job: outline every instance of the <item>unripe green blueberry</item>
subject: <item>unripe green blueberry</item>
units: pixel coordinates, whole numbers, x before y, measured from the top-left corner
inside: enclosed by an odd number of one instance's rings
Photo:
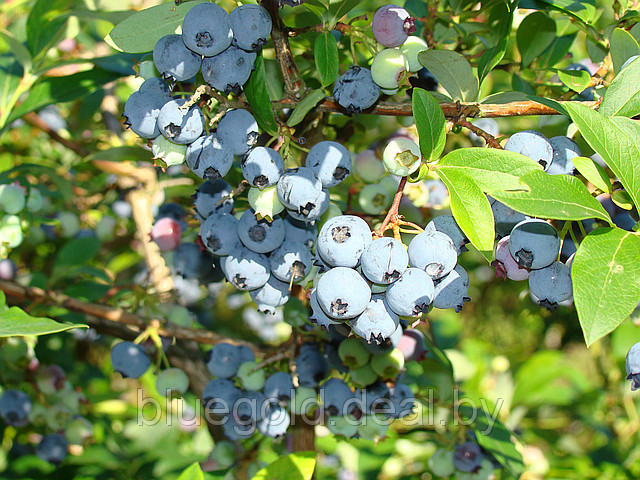
[[[54,397],[60,406],[64,407],[73,415],[78,415],[80,408],[80,404],[86,400],[84,396],[81,392],[74,390],[70,383],[66,380],[64,387],[54,395]]]
[[[358,198],[358,202],[360,207],[365,213],[373,215],[378,215],[382,213],[390,206],[393,201],[393,197],[383,185],[377,184],[370,184],[364,186],[360,192]]]
[[[374,371],[381,377],[385,379],[389,379],[393,378],[401,371],[404,366],[404,356],[398,348],[393,348],[393,349],[381,355],[374,356],[371,361],[371,365]]]
[[[18,369],[22,369],[27,366],[29,360],[28,358],[29,350],[25,341],[20,337],[9,337],[0,349],[0,356],[6,367]]]
[[[355,163],[355,170],[358,176],[367,183],[372,183],[377,181],[384,175],[385,171],[384,167],[380,159],[375,154],[374,150],[365,150],[356,156]]]
[[[338,416],[330,416],[327,421],[327,427],[331,433],[349,438],[354,437],[358,433],[359,421],[352,415],[344,416],[340,415]]]
[[[356,337],[350,337],[343,340],[338,347],[338,353],[344,365],[352,369],[364,366],[368,363],[371,356],[370,352],[365,347],[360,339]]]
[[[157,77],[161,76],[156,68],[154,62],[150,60],[146,60],[137,64],[137,71],[139,76],[146,80],[150,78]]]
[[[44,206],[44,199],[39,189],[32,187],[29,192],[29,195],[26,202],[26,206],[27,210],[33,213],[39,212]]]
[[[21,221],[19,217],[15,215],[5,215],[0,225],[0,243],[6,244],[10,248],[16,248],[21,244],[24,238],[22,230]]]
[[[82,445],[85,441],[93,436],[93,426],[88,420],[80,416],[71,420],[64,432],[65,437],[70,444],[77,445]]]
[[[45,426],[47,422],[48,408],[43,405],[39,403],[34,403],[32,406],[28,416],[29,423],[34,426],[41,427]]]
[[[239,380],[241,387],[249,391],[259,391],[264,387],[265,381],[265,374],[264,369],[261,368],[252,372],[256,368],[257,364],[256,362],[244,362],[239,367],[236,376]]]
[[[261,190],[256,187],[251,187],[248,193],[248,199],[250,206],[254,209],[256,213],[262,217],[268,217],[272,219],[278,214],[282,212],[285,208],[278,198],[277,193],[277,186],[266,187]]]
[[[419,63],[418,58],[419,53],[428,49],[427,43],[421,38],[417,36],[409,36],[402,46],[398,48],[404,54],[408,61],[409,67],[409,71],[416,72],[422,68],[422,65]]]
[[[212,457],[220,466],[224,467],[228,467],[232,466],[235,462],[236,458],[235,457],[236,448],[232,442],[225,440],[223,440],[216,443],[214,448],[212,452]]]
[[[179,396],[185,393],[189,386],[189,380],[185,372],[178,368],[170,368],[160,372],[157,377],[156,382],[156,390],[162,395],[166,397],[174,397]]]
[[[152,152],[155,158],[159,158],[163,160],[167,166],[167,167],[182,164],[185,160],[187,145],[182,145],[176,144],[168,140],[161,134],[152,141]]]
[[[68,410],[64,405],[56,404],[49,407],[47,411],[46,418],[46,423],[50,429],[56,431],[64,429],[72,417],[72,412]]]
[[[385,437],[389,426],[389,420],[385,415],[377,414],[366,415],[361,418],[361,422],[358,428],[358,432],[361,437],[365,439],[374,441]]]
[[[26,197],[24,192],[21,187],[14,185],[4,184],[0,186],[0,209],[9,214],[16,214],[20,212],[24,209],[26,202]]]
[[[351,380],[356,384],[361,387],[365,387],[370,385],[374,383],[378,378],[377,373],[373,369],[370,363],[367,364],[360,367],[352,369],[350,373],[351,375]]]
[[[458,480],[489,480],[494,471],[494,467],[492,463],[489,459],[484,458],[481,463],[479,469],[473,472],[462,472],[458,471],[456,474]]]
[[[78,217],[74,213],[66,211],[62,211],[58,213],[57,217],[61,227],[63,237],[68,238],[74,237],[80,229],[80,225]]]
[[[454,473],[455,467],[453,462],[454,458],[454,454],[452,450],[438,449],[434,453],[429,459],[428,462],[429,467],[434,475],[441,478],[448,477]]]
[[[400,180],[398,176],[392,175],[387,175],[381,179],[378,183],[386,188],[390,196],[395,196],[399,185]]]
[[[398,88],[399,82],[405,74],[409,67],[408,60],[401,51],[395,48],[389,48],[379,52],[374,59],[371,66],[371,70],[373,81],[383,89],[388,89],[392,90]]]
[[[399,90],[398,88],[392,89],[387,89],[381,88],[381,92],[386,95],[391,96],[395,95]]]
[[[180,305],[170,305],[168,307],[167,320],[175,325],[187,328],[191,328],[196,320],[194,315],[189,309],[184,306]]]
[[[66,377],[64,371],[59,366],[55,365],[43,366],[41,365],[35,374],[35,381],[39,391],[46,395],[53,395],[64,387]]]
[[[413,141],[405,137],[399,137],[390,141],[387,145],[383,153],[383,163],[390,173],[400,176],[406,176],[420,169],[422,156],[419,146]]]
[[[100,220],[96,226],[95,231],[98,238],[102,241],[110,241],[114,239],[114,229],[116,225],[116,219],[109,215],[104,215]]]
[[[311,412],[318,404],[317,394],[314,388],[306,387],[297,387],[294,391],[292,399],[290,403],[291,413],[298,415],[305,415]]]

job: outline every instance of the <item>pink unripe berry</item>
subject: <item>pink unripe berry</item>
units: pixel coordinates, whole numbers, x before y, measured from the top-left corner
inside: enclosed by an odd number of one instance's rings
[[[377,41],[381,44],[387,47],[399,47],[404,43],[408,36],[416,31],[414,23],[415,19],[411,17],[408,11],[401,7],[393,4],[388,4],[378,9],[374,15],[372,25],[372,31]]]
[[[521,281],[529,278],[530,272],[526,268],[520,267],[509,251],[509,240],[510,236],[506,236],[498,242],[495,255],[496,259],[490,264],[496,268],[496,275],[506,280],[508,278],[515,281]]]
[[[150,236],[152,240],[159,246],[160,250],[167,251],[174,250],[180,243],[182,231],[180,225],[175,219],[168,217],[163,217],[154,223]]]

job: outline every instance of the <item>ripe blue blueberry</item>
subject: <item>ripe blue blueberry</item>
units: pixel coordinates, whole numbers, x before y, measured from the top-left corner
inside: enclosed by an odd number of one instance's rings
[[[318,238],[316,247],[317,253],[325,263],[332,266],[349,267],[354,267],[358,265],[361,256],[367,246],[372,242],[371,231],[366,222],[362,219],[353,215],[339,215],[328,220],[321,229]]]
[[[323,188],[330,188],[337,185],[347,178],[351,170],[351,154],[344,146],[339,143],[332,141],[322,141],[312,147],[309,152],[305,161],[305,165],[313,171],[317,177],[322,183]]]
[[[434,281],[443,277],[453,270],[457,262],[458,250],[453,241],[448,235],[439,231],[426,230],[412,239],[408,248],[409,262],[410,266],[421,269],[431,276]]]
[[[433,305],[435,308],[444,309],[452,308],[457,312],[461,311],[465,302],[471,301],[468,296],[469,282],[469,278],[467,272],[458,264],[450,273],[435,284]]]
[[[409,258],[406,248],[398,239],[387,237],[383,237],[372,241],[365,249],[360,259],[360,263],[363,273],[367,279],[374,283],[381,284],[390,284],[399,279],[408,266]]]
[[[339,77],[334,86],[333,95],[338,104],[345,108],[348,114],[356,114],[373,106],[380,96],[380,87],[373,80],[371,72],[369,69],[355,65],[352,65],[343,75]]]
[[[285,236],[284,223],[280,217],[275,217],[270,223],[265,219],[258,220],[253,209],[249,209],[244,212],[239,221],[237,226],[238,230],[238,235],[241,241],[246,247],[255,252],[264,254],[271,252],[276,249],[283,243]]]
[[[177,246],[173,253],[173,261],[175,270],[177,274],[185,278],[190,278],[203,279],[212,272],[212,259],[210,254],[206,251],[201,250],[200,246],[191,242],[184,242]]]
[[[240,108],[228,110],[217,125],[216,134],[225,148],[230,150],[233,155],[243,155],[256,144],[259,136],[258,124],[252,114],[246,110]]]
[[[267,147],[255,147],[248,152],[241,161],[241,167],[243,176],[251,185],[262,189],[276,184],[284,172],[285,168],[283,160],[279,153],[272,149]]]
[[[469,250],[464,246],[469,242],[469,240],[460,228],[452,215],[440,215],[435,217],[429,222],[425,228],[425,230],[433,230],[441,232],[449,236],[453,242],[457,249],[459,254]]]
[[[390,412],[393,418],[401,418],[411,414],[415,405],[415,398],[411,389],[407,384],[397,383],[391,390],[391,394],[390,398],[392,405],[391,412]]]
[[[277,401],[288,402],[291,398],[294,387],[292,378],[290,374],[282,371],[273,374],[267,378],[263,391],[265,396],[269,399]]]
[[[531,293],[537,297],[539,304],[551,310],[555,310],[560,302],[566,301],[572,298],[572,287],[571,272],[570,268],[561,262],[556,261],[544,268],[531,271],[529,278],[529,286]]]
[[[174,143],[183,145],[192,143],[201,135],[204,129],[204,117],[199,107],[194,105],[185,110],[181,107],[188,101],[184,99],[170,100],[163,106],[158,115],[158,127],[161,134],[168,140]]]
[[[233,156],[230,150],[226,149],[215,134],[202,136],[194,140],[187,148],[185,157],[188,167],[197,175],[201,178],[212,180],[218,179],[227,175],[233,163]]]
[[[626,379],[631,381],[631,390],[634,391],[640,388],[640,342],[633,345],[628,352],[626,357],[625,366],[626,372],[627,374]]]
[[[212,375],[219,378],[232,378],[236,373],[240,364],[240,353],[234,345],[224,342],[214,345],[212,349],[207,352],[207,367]]]
[[[238,220],[232,215],[228,213],[212,214],[200,225],[199,234],[203,243],[208,250],[215,255],[222,256],[228,255],[240,245],[240,240],[238,234]]]
[[[60,464],[67,456],[68,443],[64,436],[60,434],[55,433],[53,434],[49,434],[44,436],[36,448],[36,455],[43,460],[56,465]]]
[[[356,397],[354,393],[348,385],[342,379],[336,378],[332,378],[324,382],[320,387],[320,398],[325,411],[331,416],[351,414],[357,406]]]
[[[194,208],[201,220],[206,220],[211,214],[233,213],[234,203],[231,195],[233,190],[227,182],[221,179],[207,180],[200,185],[193,196],[194,202]]]
[[[18,427],[24,426],[28,424],[28,416],[32,408],[32,403],[30,397],[24,392],[16,390],[6,390],[0,397],[0,416],[7,425]]]
[[[203,3],[197,5],[190,9],[185,16],[182,26],[182,38],[186,46],[192,51],[204,56],[208,57],[216,55],[228,48],[231,44],[233,39],[233,33],[230,19],[228,14],[223,8],[216,4],[212,3]]]
[[[242,424],[252,424],[261,420],[267,406],[267,397],[262,393],[258,391],[243,391],[239,399],[235,402],[234,407],[233,418]]]
[[[289,287],[288,283],[282,282],[272,275],[264,286],[249,292],[252,299],[257,305],[259,312],[266,313],[275,314],[275,309],[280,306],[286,304],[289,298]]]
[[[304,244],[294,241],[285,240],[278,249],[272,252],[269,259],[271,268],[271,274],[283,282],[289,283],[293,277],[294,282],[304,278],[309,272],[312,267],[313,260],[311,252]]]
[[[203,403],[204,407],[218,414],[225,414],[227,415],[233,411],[233,407],[236,401],[240,398],[242,393],[230,380],[222,378],[217,378],[209,382],[205,387],[203,393]]]
[[[317,298],[320,306],[326,314],[332,318],[344,320],[356,317],[365,311],[371,298],[371,290],[365,279],[357,272],[353,269],[342,267],[336,267],[321,276],[317,285]]]
[[[277,183],[277,195],[282,204],[288,209],[307,216],[317,205],[321,199],[322,191],[322,184],[313,171],[307,167],[300,167],[286,170]]]
[[[256,59],[256,53],[243,50],[232,45],[222,52],[214,56],[204,58],[201,69],[204,80],[212,87],[225,93],[232,93],[239,94],[243,86],[247,81],[254,67],[254,63]]]
[[[301,222],[312,222],[321,218],[321,216],[330,208],[330,194],[329,189],[323,188],[320,193],[313,206],[310,210],[303,208],[296,210],[288,210],[288,214],[293,218]]]
[[[236,289],[247,291],[253,290],[261,287],[266,284],[270,276],[269,262],[267,256],[252,251],[244,247],[238,247],[226,257],[222,263],[226,278]]]
[[[315,387],[329,374],[330,368],[326,360],[320,352],[317,345],[308,343],[302,345],[300,352],[296,359],[296,365],[297,369],[299,386],[304,387]]]
[[[349,325],[354,333],[363,339],[368,343],[375,343],[379,345],[394,334],[399,324],[399,317],[390,307],[387,302],[384,295],[376,294],[371,296],[370,300],[361,314],[356,317],[349,320]]]
[[[315,244],[318,233],[317,227],[309,222],[303,222],[293,218],[286,214],[283,218],[285,230],[285,240],[290,241],[294,241],[302,243],[308,248],[311,249]]]
[[[160,133],[157,123],[157,119],[160,111],[163,106],[172,99],[168,85],[160,78],[154,77],[145,81],[137,92],[132,93],[125,105],[124,110],[125,124],[135,133],[141,137],[150,139],[157,137]]]
[[[244,50],[250,51],[258,49],[266,44],[271,33],[272,25],[272,20],[267,10],[260,5],[244,4],[237,7],[230,13],[230,17],[234,36],[233,44]]]
[[[573,163],[573,159],[580,156],[581,152],[578,144],[568,137],[566,136],[557,136],[551,138],[549,141],[553,148],[553,159],[551,164],[547,169],[547,173],[555,175],[558,174],[562,174],[573,175],[575,168]]]
[[[280,438],[285,435],[290,424],[290,416],[285,407],[278,404],[270,404],[265,410],[265,414],[257,426],[259,432],[263,435],[275,438]]]
[[[431,276],[422,270],[417,268],[409,268],[403,272],[399,279],[388,287],[386,293],[386,299],[390,308],[397,314],[401,316],[413,316],[428,312],[429,307],[433,300],[435,292],[434,285]]]
[[[317,299],[317,289],[313,289],[310,293],[309,302],[311,310],[311,314],[309,317],[310,322],[318,325],[321,329],[329,331],[330,326],[335,326],[342,325],[341,321],[332,318],[326,315],[320,306]]]
[[[132,342],[124,341],[115,345],[111,351],[111,359],[114,370],[118,372],[125,378],[138,378],[144,374],[152,363],[141,346]]]
[[[522,221],[515,226],[511,232],[509,243],[509,250],[513,257],[520,266],[529,269],[540,269],[551,265],[558,257],[560,251],[561,243],[557,230],[550,224],[544,220],[536,219],[528,219]]]
[[[536,131],[531,130],[527,130],[513,134],[505,144],[504,149],[510,151],[522,154],[537,162],[547,170],[553,159],[553,147],[547,138],[542,134]]]
[[[186,47],[182,39],[181,35],[171,34],[160,38],[156,43],[153,50],[153,61],[158,71],[166,78],[170,78],[176,81],[185,81],[190,79],[196,75],[201,67],[202,60],[201,56],[193,52]]]
[[[502,237],[508,236],[514,227],[519,223],[529,217],[521,213],[514,210],[500,202],[490,197],[489,198],[494,218],[495,226],[497,234]]]
[[[466,442],[455,447],[454,452],[454,457],[453,459],[455,467],[462,472],[474,472],[480,465],[483,458],[484,458],[479,446],[475,443],[471,442]]]
[[[391,397],[391,393],[387,385],[382,381],[379,380],[361,391],[361,398],[363,410],[365,414],[381,413],[389,410],[391,406],[390,397]]]

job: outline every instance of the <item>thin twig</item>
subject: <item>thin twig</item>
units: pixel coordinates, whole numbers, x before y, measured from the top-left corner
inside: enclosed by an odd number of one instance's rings
[[[486,141],[488,146],[498,149],[503,149],[503,148],[495,137],[489,133],[477,126],[471,123],[465,119],[459,118],[456,123],[459,125],[472,131],[473,133],[482,138]]]
[[[384,236],[384,232],[386,231],[389,224],[397,224],[398,216],[398,209],[403,195],[403,191],[407,181],[407,177],[402,177],[399,184],[392,204],[387,214],[380,227],[374,232],[374,236],[377,238]]]

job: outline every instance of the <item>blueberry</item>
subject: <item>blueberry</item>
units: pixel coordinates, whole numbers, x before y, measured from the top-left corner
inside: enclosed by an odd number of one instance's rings
[[[534,219],[529,219],[519,222],[511,231],[509,243],[509,250],[519,266],[529,269],[538,269],[546,267],[552,264],[558,257],[560,250],[560,239],[557,230],[550,224],[544,220]]]
[[[235,375],[241,362],[240,359],[240,353],[234,345],[225,342],[214,345],[213,347],[207,354],[207,367],[212,375],[219,378],[230,378]]]
[[[233,407],[236,402],[241,396],[242,392],[228,379],[218,378],[208,382],[203,391],[203,405],[208,409],[212,410],[218,414],[229,414],[233,411]]]
[[[435,217],[429,222],[425,228],[425,230],[433,230],[441,232],[449,236],[458,250],[458,254],[468,251],[465,246],[469,241],[469,240],[460,228],[452,215],[441,215]]]
[[[224,424],[223,429],[225,437],[233,441],[240,441],[251,437],[255,433],[257,425],[256,426],[256,421],[240,421],[231,416]]]
[[[301,222],[312,222],[319,219],[330,207],[330,194],[328,189],[323,188],[311,209],[301,208],[297,210],[288,210],[288,214],[293,218]]]
[[[184,394],[187,390],[189,386],[189,380],[187,374],[182,370],[178,368],[169,368],[162,371],[158,374],[156,381],[156,388],[158,393],[166,397],[170,398]]]
[[[414,23],[415,19],[410,15],[408,11],[401,7],[393,4],[388,4],[378,9],[374,15],[371,28],[375,38],[381,44],[387,47],[399,47],[405,42],[410,34],[416,31]]]
[[[316,324],[324,330],[328,330],[332,326],[342,325],[341,322],[326,315],[320,306],[317,299],[317,289],[313,289],[310,293],[309,300],[311,311],[311,315],[308,317],[311,322]]]
[[[264,417],[257,425],[258,431],[263,435],[275,438],[280,438],[284,436],[290,424],[290,415],[284,407],[278,404],[270,404],[266,409]]]
[[[468,296],[469,282],[469,278],[467,272],[458,264],[451,272],[435,284],[433,305],[435,308],[444,309],[452,308],[457,312],[461,311],[465,302],[471,301]]]
[[[320,352],[316,344],[311,344],[307,343],[302,345],[300,352],[296,359],[296,364],[298,376],[298,382],[301,387],[315,387],[327,376],[330,370],[328,363]]]
[[[367,342],[381,344],[395,332],[399,323],[399,318],[397,314],[392,311],[383,295],[376,294],[372,296],[362,313],[358,316],[349,320],[349,324],[355,334],[362,338]]]
[[[387,353],[391,350],[399,346],[399,343],[402,338],[403,334],[403,329],[402,322],[398,322],[396,328],[392,334],[381,342],[376,344],[375,342],[369,343],[361,339],[366,350],[373,355],[382,355]],[[377,373],[376,376],[377,379]]]
[[[326,412],[331,416],[351,414],[357,406],[356,397],[354,393],[351,389],[342,379],[335,378],[331,378],[320,386],[320,398]]]
[[[285,230],[285,241],[293,241],[303,243],[307,248],[311,249],[315,244],[318,234],[317,227],[310,223],[297,220],[286,214],[283,218]]]
[[[383,284],[390,284],[399,279],[403,273],[407,268],[409,260],[407,251],[404,245],[398,239],[387,237],[383,237],[372,241],[365,249],[360,258],[360,263],[363,273],[367,279],[374,283]]]
[[[242,393],[239,399],[235,402],[233,415],[240,423],[244,424],[256,422],[260,421],[267,406],[267,399],[265,395],[258,391],[247,391]]]
[[[390,409],[391,405],[390,399],[391,393],[389,389],[385,383],[379,380],[361,391],[361,400],[364,414],[380,413]]]
[[[358,265],[361,256],[367,246],[372,242],[371,231],[366,222],[357,216],[349,215],[341,215],[329,219],[322,227],[319,234],[316,247],[317,252],[324,262],[332,266],[349,267],[354,267]]]
[[[627,374],[626,379],[631,381],[631,390],[634,391],[640,388],[640,342],[633,345],[628,352],[626,356],[625,365],[626,372]]]
[[[401,316],[413,316],[428,312],[429,307],[433,300],[435,292],[434,285],[431,276],[422,270],[417,268],[408,268],[401,276],[398,280],[387,288],[386,295],[386,300],[390,308],[397,314]]]
[[[437,449],[431,457],[429,458],[428,463],[430,469],[433,474],[438,477],[443,478],[451,476],[455,471],[454,458],[454,454],[452,451],[443,449]]]
[[[114,370],[118,372],[125,378],[138,378],[144,374],[151,364],[151,361],[141,346],[132,342],[124,341],[115,345],[111,351],[111,359]]]
[[[212,180],[218,179],[227,175],[233,164],[233,156],[230,150],[226,149],[215,134],[203,136],[196,139],[187,147],[186,154],[186,162],[189,168],[197,175],[201,178]]]
[[[562,263],[556,261],[544,268],[531,271],[529,278],[529,286],[531,293],[537,297],[539,304],[551,310],[555,310],[560,302],[566,301],[572,298],[572,288],[571,271],[569,267]]]
[[[204,56],[208,57],[216,55],[228,48],[231,44],[233,39],[233,33],[230,19],[228,14],[221,6],[211,3],[203,3],[195,6],[188,11],[184,18],[182,26],[182,38],[186,46],[192,51]]]
[[[542,134],[536,131],[531,130],[527,130],[513,134],[504,145],[504,149],[510,151],[522,154],[539,163],[547,171],[553,159],[553,147],[547,138]]]
[[[413,329],[408,329],[401,333],[403,334],[396,347],[404,354],[405,362],[412,361],[422,361],[425,357],[427,353],[427,348],[426,348],[424,335],[421,331]]]
[[[202,74],[205,81],[212,87],[225,93],[232,93],[239,94],[243,86],[249,78],[256,59],[256,53],[243,50],[234,46],[229,46],[226,50],[212,57],[206,57],[202,62]]]
[[[422,156],[420,148],[418,144],[412,140],[406,137],[396,137],[388,143],[383,152],[383,162],[388,171],[394,175],[399,176],[407,176],[417,171],[422,164]]]
[[[288,402],[291,398],[294,387],[292,378],[290,374],[285,372],[276,372],[267,378],[263,391],[265,396],[269,399],[285,402]]]
[[[166,78],[170,78],[177,81],[185,81],[190,79],[196,75],[201,68],[202,60],[201,56],[186,48],[181,35],[171,34],[160,38],[156,43],[153,50],[153,61],[158,71]]]
[[[413,238],[409,244],[408,251],[410,266],[421,269],[431,276],[434,281],[443,277],[453,270],[457,262],[458,251],[452,239],[444,233],[438,231],[426,230]]]
[[[12,260],[8,258],[0,259],[0,279],[8,281],[13,281],[17,274],[17,266]],[[315,228],[314,226],[310,228]],[[312,246],[310,244],[309,248]]]
[[[508,278],[515,281],[527,280],[530,274],[529,270],[519,265],[518,264],[509,251],[509,242],[510,236],[508,235],[498,242],[495,252],[495,260],[490,264],[496,268],[496,275],[504,279]]]
[[[289,298],[289,285],[286,283],[279,280],[274,276],[272,275],[264,286],[249,292],[252,299],[257,305],[259,312],[266,313],[275,314],[275,309],[286,304]]]
[[[135,133],[141,137],[151,139],[157,137],[160,133],[157,123],[157,119],[161,109],[164,105],[172,99],[168,85],[164,81],[157,77],[153,77],[145,81],[137,92],[132,93],[125,104],[123,116],[125,117],[125,124]]]
[[[268,253],[278,248],[283,243],[285,235],[284,224],[283,220],[279,217],[274,218],[270,223],[265,219],[258,220],[253,209],[249,209],[244,212],[239,221],[237,226],[239,238],[244,245],[251,250],[257,253]]]
[[[298,213],[307,215],[314,209],[321,199],[322,191],[322,183],[311,169],[306,167],[297,168],[286,170],[277,183],[277,190],[278,198],[287,209],[292,210]]]
[[[341,144],[333,141],[322,141],[312,147],[307,156],[305,163],[306,167],[310,168],[322,183],[323,188],[330,188],[335,186],[342,182],[350,173],[352,160],[350,152]]]
[[[174,203],[165,203],[159,207],[157,215],[155,217],[156,222],[160,218],[168,217],[172,218],[181,223],[180,225],[183,230],[186,230],[187,224],[183,220],[186,214],[184,209],[181,205]]]
[[[255,356],[253,352],[248,346],[244,345],[241,345],[236,347],[238,349],[239,353],[240,362],[242,363],[251,362],[255,361]]]
[[[237,7],[230,13],[230,17],[234,36],[233,44],[244,50],[250,51],[258,49],[266,44],[271,33],[272,25],[272,20],[267,10],[260,5],[244,4]]]
[[[50,434],[44,436],[36,448],[36,455],[43,460],[56,465],[60,463],[66,458],[67,454],[68,443],[64,436],[56,433]]]
[[[369,286],[362,276],[353,269],[342,267],[336,267],[321,276],[317,284],[317,297],[319,305],[326,314],[332,318],[344,320],[356,317],[365,311],[371,298],[371,290]]]
[[[514,210],[500,202],[490,197],[489,198],[494,218],[495,226],[497,234],[502,237],[508,236],[513,228],[522,221],[529,218],[528,216]]]
[[[411,81],[411,84],[415,87],[422,88],[428,91],[437,91],[438,86],[438,82],[434,75],[427,69],[423,67],[417,71],[417,80]]]
[[[409,415],[413,413],[413,409],[415,405],[415,398],[411,389],[407,384],[397,383],[392,389],[390,398],[392,405],[391,412],[390,412],[393,418],[401,418]]]
[[[270,276],[270,271],[268,258],[261,254],[252,251],[244,247],[238,247],[226,257],[222,263],[226,278],[236,288],[240,290],[250,291],[261,287],[266,284]]]
[[[170,251],[175,249],[180,243],[182,231],[179,222],[172,218],[168,217],[163,217],[155,222],[150,233],[151,238],[158,246],[162,251]]]
[[[229,214],[233,212],[234,205],[234,201],[231,195],[233,190],[227,182],[221,179],[207,180],[200,185],[193,196],[194,200],[194,208],[201,220],[204,220],[214,213],[220,214],[225,213]]]
[[[304,278],[308,274],[312,267],[312,263],[313,259],[310,251],[305,245],[299,242],[287,240],[283,242],[279,248],[272,252],[269,259],[271,268],[272,275],[284,282],[289,283],[293,277],[294,282]]]
[[[279,153],[272,149],[267,147],[255,147],[248,152],[242,160],[241,165],[242,172],[244,177],[251,185],[262,189],[276,184],[284,172],[285,168],[283,160]]]
[[[234,155],[244,155],[251,148],[255,146],[259,136],[258,124],[252,114],[246,110],[240,108],[228,110],[217,125],[216,134],[225,147],[231,151]]]
[[[204,117],[199,107],[194,105],[186,109],[181,108],[188,100],[182,99],[168,101],[162,108],[159,113],[157,122],[160,133],[171,142],[179,144],[189,144],[195,141],[202,133],[204,129]]]
[[[6,390],[0,397],[0,416],[5,423],[10,426],[19,427],[27,425],[29,421],[28,416],[32,408],[32,403],[30,397],[24,392],[16,390]]]
[[[183,242],[174,250],[173,257],[175,272],[185,278],[203,279],[212,272],[212,259],[210,254],[206,251],[202,251],[197,244],[189,242]]]
[[[355,65],[352,65],[343,75],[339,77],[334,86],[333,95],[338,104],[345,108],[349,115],[356,114],[373,106],[380,96],[380,87],[373,80],[371,72],[369,69]]]
[[[397,89],[399,85],[399,81],[402,79],[409,67],[408,60],[401,51],[395,48],[387,48],[377,53],[371,65],[371,72],[373,81],[381,88],[383,93]]]
[[[573,175],[575,168],[573,161],[574,158],[581,156],[581,152],[579,146],[573,140],[566,136],[557,136],[551,138],[549,141],[553,148],[553,159],[546,172],[553,175],[562,174]]]
[[[471,442],[465,442],[464,444],[456,446],[454,450],[454,456],[453,461],[456,468],[457,469],[463,472],[473,472],[480,466],[483,456],[479,446],[475,443]]]

